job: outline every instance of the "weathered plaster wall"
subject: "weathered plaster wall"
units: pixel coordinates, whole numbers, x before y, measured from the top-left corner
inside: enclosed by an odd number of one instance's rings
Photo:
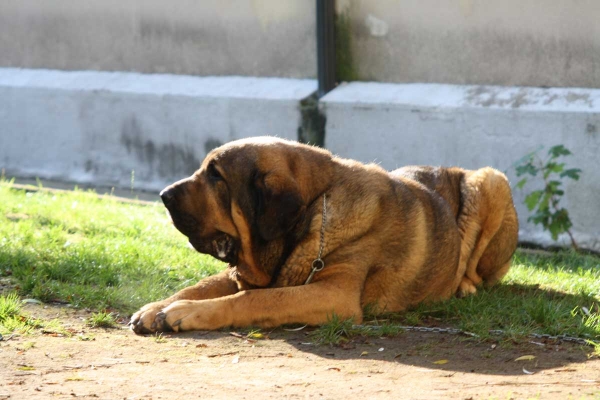
[[[71,70],[135,71],[147,73],[167,73],[197,75],[223,75],[274,76],[296,78],[316,78],[315,10],[314,1],[294,0],[281,1],[273,0],[194,1],[190,0],[85,0],[3,0],[0,4],[0,67],[45,68]]]
[[[316,81],[272,78],[217,77],[207,78],[167,75],[143,75],[132,73],[76,72],[0,69],[0,165],[9,175],[47,178],[102,185],[129,187],[133,170],[136,189],[157,190],[194,172],[211,149],[229,141],[244,137],[269,134],[296,140],[302,123],[299,103],[316,90]]]
[[[0,4],[0,66],[9,67],[79,70],[127,71],[197,75],[230,75],[316,78],[315,1],[237,0],[232,1],[86,0],[3,0]],[[388,82],[428,82],[462,84],[487,84],[513,86],[600,87],[600,2],[593,0],[377,0],[337,0],[340,79]]]
[[[600,8],[598,0],[506,0],[500,1],[478,0],[337,0],[338,12],[349,20],[350,33],[350,48],[354,65],[345,67],[355,71],[358,78],[365,81],[503,85],[507,86],[600,87]]]

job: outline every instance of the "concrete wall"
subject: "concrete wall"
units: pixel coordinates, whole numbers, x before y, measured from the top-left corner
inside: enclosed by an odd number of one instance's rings
[[[377,162],[388,169],[411,164],[451,165],[473,168],[491,165],[507,173],[515,183],[513,164],[523,156],[543,145],[565,144],[575,155],[567,160],[570,167],[579,167],[584,171],[580,181],[566,181],[564,204],[571,213],[576,238],[583,247],[600,251],[600,97],[600,90],[416,84],[353,83],[340,86],[320,100],[321,113],[305,110],[313,102],[305,100],[316,90],[316,81],[274,78],[206,77],[95,72],[70,72],[0,68],[0,168],[9,176],[49,178],[74,182],[130,188],[133,170],[136,189],[156,190],[193,172],[210,149],[228,141],[243,137],[268,134],[294,139],[326,117],[325,145],[336,154],[366,162]],[[523,205],[524,192],[515,189],[515,199],[521,222],[521,239],[547,245],[553,243],[542,229],[526,223],[528,214]]]
[[[134,170],[134,184],[137,189],[158,190],[170,183],[190,175],[198,168],[208,151],[228,141],[244,137],[269,134],[297,140],[302,124],[300,102],[316,90],[316,81],[273,78],[218,77],[208,78],[167,75],[144,75],[132,73],[75,72],[5,69],[0,68],[0,167],[9,176],[36,177],[129,188]]]
[[[295,0],[231,0],[227,1],[159,0],[1,0],[0,5],[0,66],[8,67],[80,70],[133,71],[148,73],[170,73],[194,75],[233,75],[308,78],[316,77],[315,1]]]
[[[600,251],[600,115],[600,89],[553,89],[425,84],[388,84],[356,82],[339,87],[321,99],[321,106],[327,117],[325,146],[339,155],[367,162],[375,162],[390,170],[406,165],[426,165],[459,166],[472,169],[489,166],[505,171],[514,185],[517,181],[515,177],[514,164],[526,154],[539,148],[542,143],[545,147],[542,157],[552,145],[563,144],[575,154],[565,159],[569,166],[581,168],[583,173],[579,181],[566,180],[564,206],[569,210],[576,239],[583,247]],[[521,224],[520,239],[548,245],[553,243],[542,229],[527,223],[528,212],[523,204],[526,191],[514,190],[514,198]],[[568,243],[566,235],[560,239],[564,243]],[[526,186],[528,192],[536,186]]]
[[[600,88],[600,2],[596,0],[409,0],[337,0],[338,12],[345,17],[337,30],[348,37],[353,62],[344,68],[352,71],[360,80],[390,82],[428,82],[459,84],[483,84],[515,86],[583,87]]]
[[[91,0],[1,0],[0,5],[0,67],[41,68],[72,70],[128,71],[198,75],[230,75],[316,78],[315,0],[233,0],[229,1]],[[345,57],[341,79],[355,78],[368,81],[393,82],[435,82],[439,83],[566,87],[600,87],[600,2],[593,0],[338,0],[338,46],[352,58]]]

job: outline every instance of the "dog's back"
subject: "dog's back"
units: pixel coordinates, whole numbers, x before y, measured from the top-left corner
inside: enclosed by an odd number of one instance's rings
[[[407,166],[392,171],[391,175],[395,177],[403,177],[417,181],[424,185],[431,190],[436,192],[443,197],[449,205],[455,217],[457,217],[462,207],[462,196],[460,191],[465,174],[465,170],[456,167],[444,168],[428,166]]]

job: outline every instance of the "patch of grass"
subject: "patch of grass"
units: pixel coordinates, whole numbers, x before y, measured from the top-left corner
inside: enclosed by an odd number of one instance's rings
[[[353,328],[353,323],[351,319],[342,319],[334,313],[329,319],[327,323],[322,325],[312,332],[311,335],[314,341],[319,344],[338,344],[342,342],[347,341],[349,337],[354,336],[359,333]]]
[[[11,293],[7,295],[0,296],[0,335],[6,335],[15,333],[24,334],[28,334],[37,329],[45,329],[47,326],[55,330],[58,323],[54,320],[48,322],[26,316],[22,314],[22,304],[19,296],[15,293]]]
[[[224,265],[210,257],[201,255],[188,248],[185,238],[172,227],[161,204],[147,205],[124,203],[109,196],[101,198],[92,192],[76,190],[68,193],[31,192],[13,189],[10,182],[0,180],[0,276],[10,276],[16,280],[18,293],[46,302],[66,302],[78,307],[86,307],[96,310],[109,310],[121,313],[131,313],[144,304],[166,297],[174,292],[222,269]]]
[[[514,258],[512,269],[502,283],[491,288],[479,288],[476,295],[460,299],[454,298],[444,302],[424,304],[404,313],[382,315],[369,322],[369,306],[365,311],[366,324],[354,327],[350,320],[341,320],[335,316],[330,321],[313,332],[316,343],[337,344],[357,335],[368,336],[394,335],[402,331],[401,326],[451,327],[475,334],[480,340],[493,339],[508,341],[522,340],[530,334],[566,335],[589,340],[595,343],[600,342],[600,258],[571,251],[548,254],[534,254],[518,251]],[[493,333],[499,330],[503,332],[500,337]]]
[[[392,323],[388,320],[380,321],[374,320],[362,325],[354,325],[352,319],[342,319],[334,313],[329,319],[327,323],[322,325],[311,333],[313,340],[318,344],[323,344],[334,345],[346,342],[351,338],[355,336],[377,337],[390,336],[396,336],[404,331],[399,325]]]
[[[22,306],[19,296],[15,293],[11,293],[6,296],[0,296],[0,324],[7,320],[14,317],[19,316]]]
[[[593,352],[589,354],[589,357],[600,357],[600,342],[590,341],[592,340],[588,341],[588,344],[594,348]]]
[[[254,328],[253,328],[246,334],[246,338],[251,339],[257,340],[261,340],[266,338],[269,336],[264,334],[263,334],[260,329]]]
[[[154,342],[157,343],[163,343],[167,342],[167,339],[165,337],[164,338],[162,333],[156,333],[153,337]]]
[[[514,258],[513,265],[508,275],[500,284],[488,289],[479,287],[477,295],[460,299],[454,298],[444,302],[421,305],[414,310],[398,316],[392,316],[396,323],[436,326],[452,326],[477,335],[484,340],[491,337],[490,330],[500,330],[504,332],[503,338],[509,340],[517,340],[531,334],[568,335],[593,340],[600,340],[600,258],[592,255],[583,255],[573,251],[567,251],[551,254],[534,254],[518,251]]]
[[[112,328],[117,326],[115,315],[112,313],[108,313],[104,311],[100,311],[102,312],[94,313],[87,319],[86,324],[91,327],[98,328]]]
[[[31,341],[28,341],[23,343],[18,347],[23,351],[25,351],[31,349],[35,347],[35,342]]]

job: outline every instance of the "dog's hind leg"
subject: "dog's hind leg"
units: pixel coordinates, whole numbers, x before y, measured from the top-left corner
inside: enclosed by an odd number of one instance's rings
[[[503,212],[488,217],[483,224],[479,238],[475,247],[467,263],[465,275],[476,286],[482,283],[483,277],[479,274],[477,269],[480,259],[488,247],[488,246],[500,228],[504,214]]]
[[[499,268],[495,270],[493,274],[484,277],[484,282],[485,286],[492,286],[500,280],[507,274],[509,269],[511,265],[511,260],[509,260]]]
[[[498,207],[496,203],[499,199],[510,198],[510,189],[503,174],[491,168],[483,168],[466,177],[462,185],[461,192],[465,201],[463,208],[463,215],[459,217],[458,223],[463,239],[461,254],[469,254],[466,258],[465,277],[461,283],[460,287],[462,294],[475,293],[475,287],[481,284],[484,278],[478,269],[479,264],[481,259],[503,224],[506,210],[506,206]],[[480,221],[477,230],[471,229],[469,225],[475,225],[474,221]],[[492,264],[504,262],[506,260],[490,260]],[[494,271],[497,265],[492,265]]]
[[[509,184],[504,174],[491,168],[485,168],[479,171],[472,177],[477,186],[477,190],[481,195],[478,208],[482,222],[481,232],[476,245],[467,264],[466,275],[476,286],[485,280],[489,285],[491,278],[495,282],[507,273],[509,267],[506,263],[516,248],[517,224]]]
[[[458,289],[457,293],[459,297],[463,297],[467,295],[476,293],[476,286],[471,279],[467,278],[466,274],[468,264],[478,239],[481,228],[481,226],[477,223],[475,218],[467,218],[463,215],[458,221],[460,234],[461,234],[461,245],[459,263],[456,275],[454,287]]]
[[[500,228],[481,257],[477,267],[477,274],[481,276],[486,285],[490,286],[497,282],[507,273],[510,266],[511,258],[517,246],[518,238],[518,222],[516,213],[512,202],[506,205],[503,222]]]
[[[481,194],[478,188],[480,179],[477,175],[467,177],[461,183],[461,196],[463,202],[457,220],[458,227],[461,238],[461,244],[459,264],[457,271],[455,283],[457,289],[457,294],[460,298],[477,292],[476,283],[467,276],[468,267],[474,251],[479,241],[482,229],[479,218],[481,203]]]

